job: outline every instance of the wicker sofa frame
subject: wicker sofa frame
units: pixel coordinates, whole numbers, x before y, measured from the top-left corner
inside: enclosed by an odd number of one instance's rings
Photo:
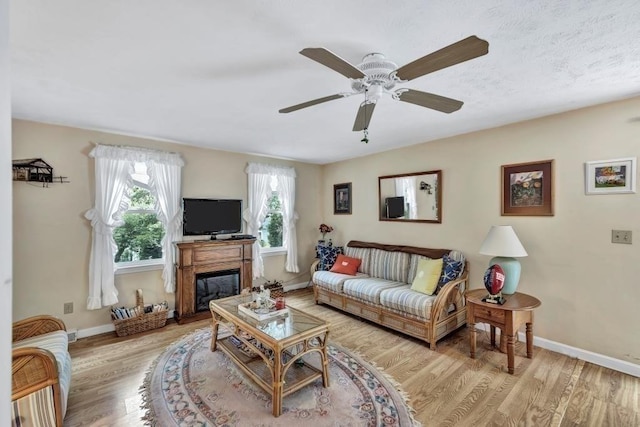
[[[57,362],[53,354],[49,350],[34,347],[13,348],[12,355],[12,402],[48,387],[52,389],[55,412],[55,426],[63,426],[62,403],[62,398]],[[13,323],[12,341],[17,342],[32,337],[59,330],[67,331],[64,322],[52,316],[46,315],[40,315],[21,320]]]
[[[465,263],[464,273],[459,279],[451,281],[442,287],[431,307],[430,319],[426,320],[403,314],[380,305],[358,299],[342,293],[337,293],[313,283],[314,297],[316,304],[326,304],[368,320],[427,342],[430,349],[435,350],[437,341],[466,324],[467,320],[466,302],[463,294],[467,290],[468,268],[468,263]],[[425,256],[431,258],[440,258],[451,251],[447,249],[435,249],[407,246],[390,245],[358,241],[350,241],[347,246],[355,248],[368,248],[403,252]],[[316,270],[314,265],[311,270]]]

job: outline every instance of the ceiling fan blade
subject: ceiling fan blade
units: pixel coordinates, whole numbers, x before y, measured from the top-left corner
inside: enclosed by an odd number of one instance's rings
[[[410,89],[400,89],[394,93],[394,98],[404,102],[407,102],[446,113],[451,113],[458,110],[462,107],[463,102],[455,99],[448,98],[434,94]]]
[[[342,98],[348,96],[348,94],[336,94],[316,99],[292,106],[285,108],[279,110],[279,113],[287,113],[315,105],[333,100]]]
[[[376,105],[375,103],[369,103],[363,102],[360,106],[353,127],[353,131],[362,131],[366,128],[368,128],[374,109]]]
[[[396,76],[401,80],[408,81],[435,71],[487,54],[489,46],[488,42],[475,36],[471,36],[434,52],[401,67],[396,70]]]
[[[365,74],[353,65],[326,49],[322,48],[305,48],[299,53],[349,78],[356,79],[364,78]]]

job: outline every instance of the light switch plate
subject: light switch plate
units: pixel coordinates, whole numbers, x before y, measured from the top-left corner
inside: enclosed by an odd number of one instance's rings
[[[632,231],[630,230],[612,230],[612,240],[611,238],[612,243],[631,244],[632,244]]]

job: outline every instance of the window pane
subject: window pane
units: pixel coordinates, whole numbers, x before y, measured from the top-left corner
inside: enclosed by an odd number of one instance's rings
[[[155,203],[155,199],[149,190],[136,186],[134,186],[130,193],[130,208],[147,209],[153,210]]]
[[[274,248],[283,246],[283,225],[282,208],[278,193],[274,191],[268,201],[269,212],[259,231],[260,245],[264,247]]]
[[[117,248],[114,258],[115,263],[126,262],[133,262],[142,260],[163,259],[161,241],[165,233],[163,225],[159,222],[153,209],[155,205],[155,197],[146,189],[135,185],[131,190],[130,195],[131,200],[130,211],[123,215],[124,224],[114,230],[114,238]]]

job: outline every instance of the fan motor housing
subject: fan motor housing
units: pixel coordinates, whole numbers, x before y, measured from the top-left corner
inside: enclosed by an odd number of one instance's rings
[[[369,86],[376,85],[383,87],[386,91],[392,89],[396,84],[396,80],[389,75],[399,67],[395,63],[386,59],[385,55],[378,53],[369,53],[363,57],[362,63],[357,66],[367,77],[361,79],[353,80],[351,84],[352,89],[357,92],[364,92]]]

